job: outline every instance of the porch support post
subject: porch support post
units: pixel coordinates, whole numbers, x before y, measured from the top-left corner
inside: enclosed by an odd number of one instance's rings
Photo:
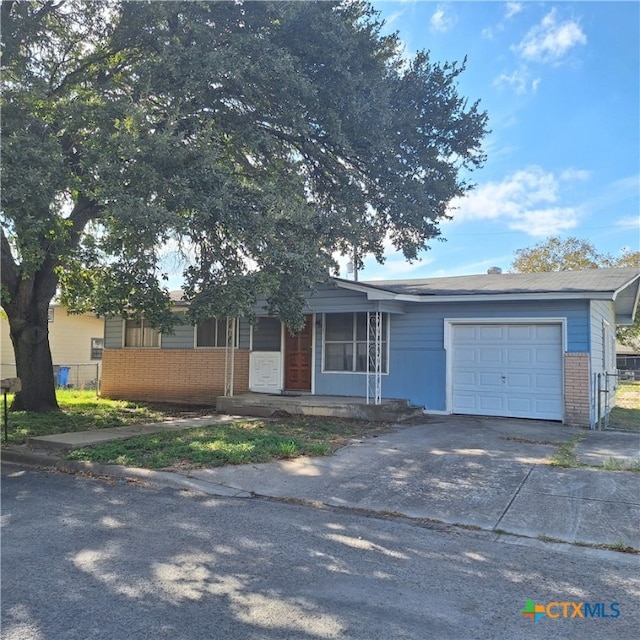
[[[235,357],[236,326],[237,318],[228,317],[226,321],[226,333],[225,356],[225,377],[224,396],[229,397],[234,395],[234,379]]]
[[[367,313],[367,394],[366,398],[367,404],[381,404],[382,362],[382,313],[378,311]]]

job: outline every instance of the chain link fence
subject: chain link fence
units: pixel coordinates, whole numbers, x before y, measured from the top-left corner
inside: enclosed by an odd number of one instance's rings
[[[640,355],[635,355],[618,354],[616,358],[616,364],[620,380],[640,381]]]
[[[92,362],[90,363],[58,364],[53,366],[54,379],[58,388],[88,389],[98,391],[100,387],[101,371],[101,362]],[[0,366],[2,378],[17,377],[15,363],[6,364],[2,363]]]

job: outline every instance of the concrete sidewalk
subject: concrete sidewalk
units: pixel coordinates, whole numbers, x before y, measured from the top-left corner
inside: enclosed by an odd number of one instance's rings
[[[50,466],[84,468],[100,474],[142,478],[150,482],[193,489],[214,495],[243,497],[254,496],[295,499],[322,504],[396,514],[535,538],[548,538],[573,543],[630,546],[640,550],[640,473],[589,468],[559,469],[546,464],[559,445],[581,435],[582,439],[575,447],[581,463],[600,466],[612,457],[627,463],[640,460],[640,433],[584,431],[553,423],[523,420],[446,416],[430,417],[421,426],[400,426],[393,433],[361,439],[327,457],[174,472],[158,472],[58,460]],[[182,428],[214,422],[213,418],[199,418],[164,428]],[[51,436],[46,445],[69,443],[69,438]],[[3,449],[3,460],[17,455]],[[217,416],[217,421],[232,421],[232,416]],[[76,433],[73,439],[78,443],[83,438]]]

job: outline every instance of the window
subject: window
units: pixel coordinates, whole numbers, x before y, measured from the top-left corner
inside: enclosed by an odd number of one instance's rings
[[[90,359],[93,360],[102,360],[102,355],[104,344],[103,338],[91,338],[91,342]]]
[[[160,347],[160,331],[152,326],[145,319],[127,319],[125,322],[125,347]]]
[[[279,319],[270,317],[259,317],[253,328],[253,338],[252,347],[253,351],[279,352],[281,349],[281,323]]]
[[[226,336],[227,326],[227,320],[212,318],[201,322],[197,325],[196,334],[196,347],[226,347],[227,340]],[[238,344],[239,322],[236,322],[235,333],[235,348]]]
[[[54,309],[51,307],[49,307],[48,310],[48,323],[52,323],[54,320]]]
[[[367,313],[347,313],[325,314],[324,329],[324,370],[339,372],[367,372],[367,339],[368,335],[367,320]],[[387,373],[388,360],[387,356],[388,346],[388,314],[382,314],[382,338],[381,342],[382,352],[381,371]]]

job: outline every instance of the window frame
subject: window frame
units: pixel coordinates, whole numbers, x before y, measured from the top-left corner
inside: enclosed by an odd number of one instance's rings
[[[194,349],[226,349],[226,325],[227,319],[221,319],[213,317],[212,318],[208,318],[203,322],[208,322],[215,321],[215,330],[214,332],[216,345],[198,345],[198,330],[202,322],[198,322],[194,327]],[[233,348],[239,348],[239,344],[240,324],[239,319],[236,319],[235,334],[235,338]],[[218,342],[221,322],[224,322],[225,332],[225,344],[219,345]]]
[[[98,361],[103,359],[104,342],[104,337],[91,337],[90,340],[90,360],[94,361]],[[95,346],[94,342],[99,341],[101,345],[100,347]],[[95,355],[98,351],[100,355]]]
[[[365,311],[355,311],[353,312],[343,312],[323,313],[322,330],[322,354],[321,373],[333,374],[366,375],[375,372],[364,370],[356,370],[358,357],[357,344],[367,344],[366,340],[357,340],[357,330],[358,326],[357,317],[361,314],[365,316],[365,322],[369,312]],[[352,344],[352,370],[340,370],[328,369],[326,366],[326,348],[327,344]],[[352,317],[352,336],[351,341],[347,340],[326,340],[327,316],[336,315],[348,315],[349,313]],[[381,375],[389,375],[390,333],[390,314],[386,312],[381,312],[383,316],[383,326],[382,347],[384,351],[383,360],[386,366],[381,372]]]
[[[162,340],[162,335],[159,329],[153,327],[145,318],[125,318],[123,325],[123,348],[154,349],[161,348]],[[127,344],[127,322],[140,322],[140,327],[135,327],[133,328],[141,332],[140,340],[142,344],[138,345],[131,345]],[[145,345],[144,343],[145,329],[157,333],[157,344],[151,345]]]

